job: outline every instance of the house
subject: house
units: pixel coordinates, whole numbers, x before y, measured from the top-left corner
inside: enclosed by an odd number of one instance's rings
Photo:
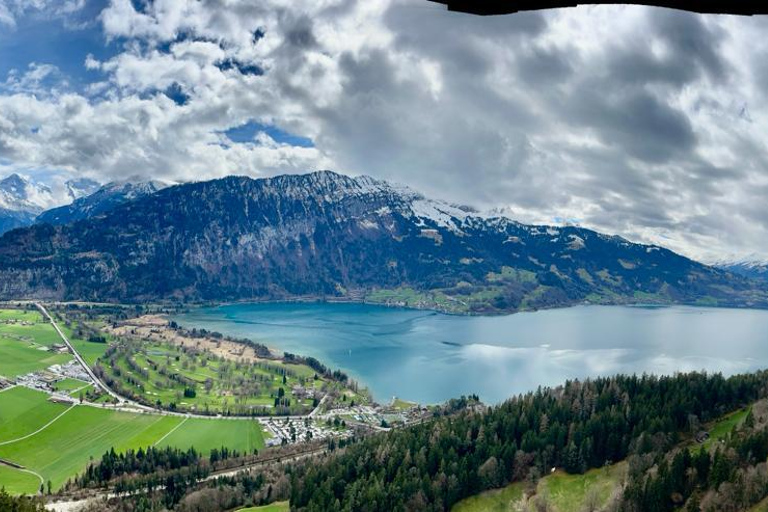
[[[695,438],[696,442],[700,443],[704,443],[705,441],[709,439],[710,436],[708,432],[704,431],[700,431],[696,433]]]

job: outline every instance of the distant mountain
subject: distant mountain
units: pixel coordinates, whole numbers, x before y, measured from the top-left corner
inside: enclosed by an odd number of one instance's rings
[[[766,292],[750,280],[691,260],[660,247],[642,245],[582,228],[524,225],[502,216],[483,216],[473,209],[431,200],[408,188],[365,177],[353,178],[324,171],[303,175],[291,175],[259,180],[237,177],[170,187],[117,206],[101,215],[66,225],[41,224],[8,233],[0,240],[0,298],[40,297],[61,299],[128,300],[184,299],[189,300],[285,299],[296,297],[341,298],[430,307],[458,312],[497,312],[568,305],[578,303],[683,303],[767,306]]]
[[[48,186],[31,182],[17,174],[13,174],[1,180],[0,181],[0,208],[17,212],[28,212],[32,213],[39,212],[56,204],[56,200],[51,190]]]
[[[47,185],[34,182],[17,174],[13,174],[0,181],[0,234],[15,228],[31,225],[39,214],[47,209],[66,204],[83,196],[90,194],[98,188],[99,184],[92,180],[85,178],[66,181],[62,190],[55,192]]]
[[[82,197],[89,196],[98,190],[102,186],[97,182],[87,178],[80,178],[76,179],[65,181],[68,196],[72,202]]]
[[[2,234],[13,229],[30,225],[34,222],[35,214],[21,211],[15,211],[3,208],[0,208],[0,234]]]
[[[36,222],[58,225],[65,224],[101,215],[124,203],[156,192],[167,185],[160,182],[148,181],[149,182],[132,183],[126,182],[120,183],[114,182],[103,186],[91,194],[77,199],[70,204],[46,211],[37,217]]]
[[[731,272],[735,274],[762,281],[768,282],[768,261],[758,260],[740,260],[742,261],[728,262],[722,262],[715,265],[719,268]]]

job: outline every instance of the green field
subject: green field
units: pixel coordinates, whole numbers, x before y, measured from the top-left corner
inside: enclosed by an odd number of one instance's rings
[[[72,328],[61,322],[57,322],[57,323],[73,347],[90,366],[93,366],[97,359],[104,354],[108,347],[108,343],[91,342],[78,336],[73,328],[78,324],[74,323]]]
[[[517,482],[501,489],[487,491],[478,495],[467,498],[458,503],[452,508],[452,512],[505,512],[518,509],[517,505],[523,503],[523,496],[524,484]]]
[[[66,362],[72,359],[72,355],[49,352],[48,348],[61,341],[52,325],[44,321],[42,315],[36,311],[0,309],[0,375],[11,378],[28,373],[43,370],[49,366]]]
[[[50,479],[55,490],[70,478],[81,472],[92,459],[98,459],[113,446],[117,451],[154,445],[160,441],[162,446],[174,446],[184,449],[192,446],[204,452],[223,446],[243,452],[263,447],[263,434],[259,423],[253,420],[211,419],[186,419],[181,417],[119,412],[87,406],[76,405],[69,410],[64,406],[46,401],[47,394],[19,387],[0,393],[0,441],[11,441],[36,431],[66,410],[67,412],[32,436],[0,446],[0,458],[11,461],[39,474],[46,481]],[[0,475],[0,486],[5,485],[10,489],[11,477],[9,473],[8,480]]]
[[[89,383],[78,379],[70,378],[66,378],[62,380],[57,382],[53,386],[55,390],[65,392],[69,392],[77,390],[86,387],[90,385]]]
[[[226,419],[206,419],[190,418],[158,444],[158,446],[173,446],[183,449],[193,447],[207,454],[211,449],[226,446],[244,453],[251,453],[255,449],[260,449],[264,447],[264,435],[259,423],[254,420]]]
[[[38,477],[30,473],[6,466],[0,464],[0,488],[4,488],[8,493],[13,495],[24,494],[34,494],[39,491],[41,483]]]
[[[537,493],[545,497],[548,504],[557,512],[578,512],[583,510],[588,501],[592,501],[596,508],[602,508],[608,501],[611,495],[620,485],[625,473],[625,463],[620,463],[609,467],[591,470],[582,475],[572,475],[561,472],[557,472],[542,479],[537,489]]]
[[[289,502],[285,501],[286,502],[278,502],[263,506],[257,507],[252,507],[240,509],[236,512],[289,512],[290,510]]]
[[[68,354],[53,353],[40,348],[35,344],[2,337],[2,327],[0,327],[0,375],[11,378],[28,373],[43,370],[54,364],[61,364],[67,362],[73,358]]]
[[[41,313],[36,309],[29,310],[17,309],[0,309],[0,322],[8,321],[11,320],[27,322],[40,323],[44,321]]]
[[[83,469],[92,458],[98,458],[112,447],[118,450],[132,448],[145,447],[152,444],[179,422],[182,418],[116,412],[85,406],[77,406],[69,412],[40,432],[26,439],[10,444],[0,446],[0,457],[22,465],[40,474],[46,481],[50,479],[54,488],[60,487],[68,478],[73,476]]]
[[[730,434],[734,427],[741,424],[744,420],[749,412],[749,408],[745,408],[729,414],[708,426],[708,431],[710,435],[709,439],[703,443],[704,447],[708,449],[713,444],[724,438],[729,434]]]
[[[605,468],[591,470],[581,475],[572,475],[559,471],[545,477],[539,481],[535,494],[545,500],[551,512],[580,512],[589,502],[598,510],[606,505],[612,493],[620,486],[626,472],[626,463],[622,462]],[[501,512],[513,510],[525,510],[524,483],[516,482],[504,488],[484,492],[461,501],[452,508],[452,512]]]
[[[49,402],[46,394],[23,387],[18,386],[0,393],[0,443],[10,441],[34,432],[68,409],[66,405]]]

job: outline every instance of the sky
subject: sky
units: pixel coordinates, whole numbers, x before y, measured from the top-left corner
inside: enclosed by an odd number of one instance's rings
[[[639,6],[591,6],[490,17],[447,12],[442,5],[419,0],[0,0],[0,176],[17,172],[43,180],[64,176],[87,176],[103,182],[130,178],[185,182],[234,174],[260,177],[325,169],[355,175],[364,174],[408,185],[426,195],[483,209],[498,208],[521,222],[577,224],[640,242],[659,244],[706,262],[740,258],[768,258],[768,18],[703,15]]]

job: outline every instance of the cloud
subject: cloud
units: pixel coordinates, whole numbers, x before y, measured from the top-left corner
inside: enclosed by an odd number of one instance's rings
[[[758,18],[703,16],[669,10],[624,6],[585,7],[487,18],[451,13],[421,0],[323,0],[319,1],[161,0],[146,3],[112,0],[98,16],[107,53],[95,50],[81,63],[91,82],[78,94],[65,87],[66,78],[43,61],[9,75],[0,84],[0,157],[18,166],[54,168],[111,179],[134,175],[179,181],[210,178],[232,173],[260,176],[325,168],[405,182],[428,194],[481,207],[503,206],[523,222],[552,222],[556,219],[578,219],[584,225],[637,240],[658,243],[709,261],[731,253],[762,253],[768,257],[768,211],[762,206],[768,185],[768,149],[763,135],[768,127],[768,42],[764,42],[766,22]],[[243,125],[264,127],[253,139],[234,143],[224,133]],[[0,2],[0,23],[10,24],[22,13],[21,2]],[[37,0],[35,9],[82,10],[83,2],[56,3]],[[287,134],[281,140],[311,140],[313,144],[292,145],[270,138],[269,132]]]

